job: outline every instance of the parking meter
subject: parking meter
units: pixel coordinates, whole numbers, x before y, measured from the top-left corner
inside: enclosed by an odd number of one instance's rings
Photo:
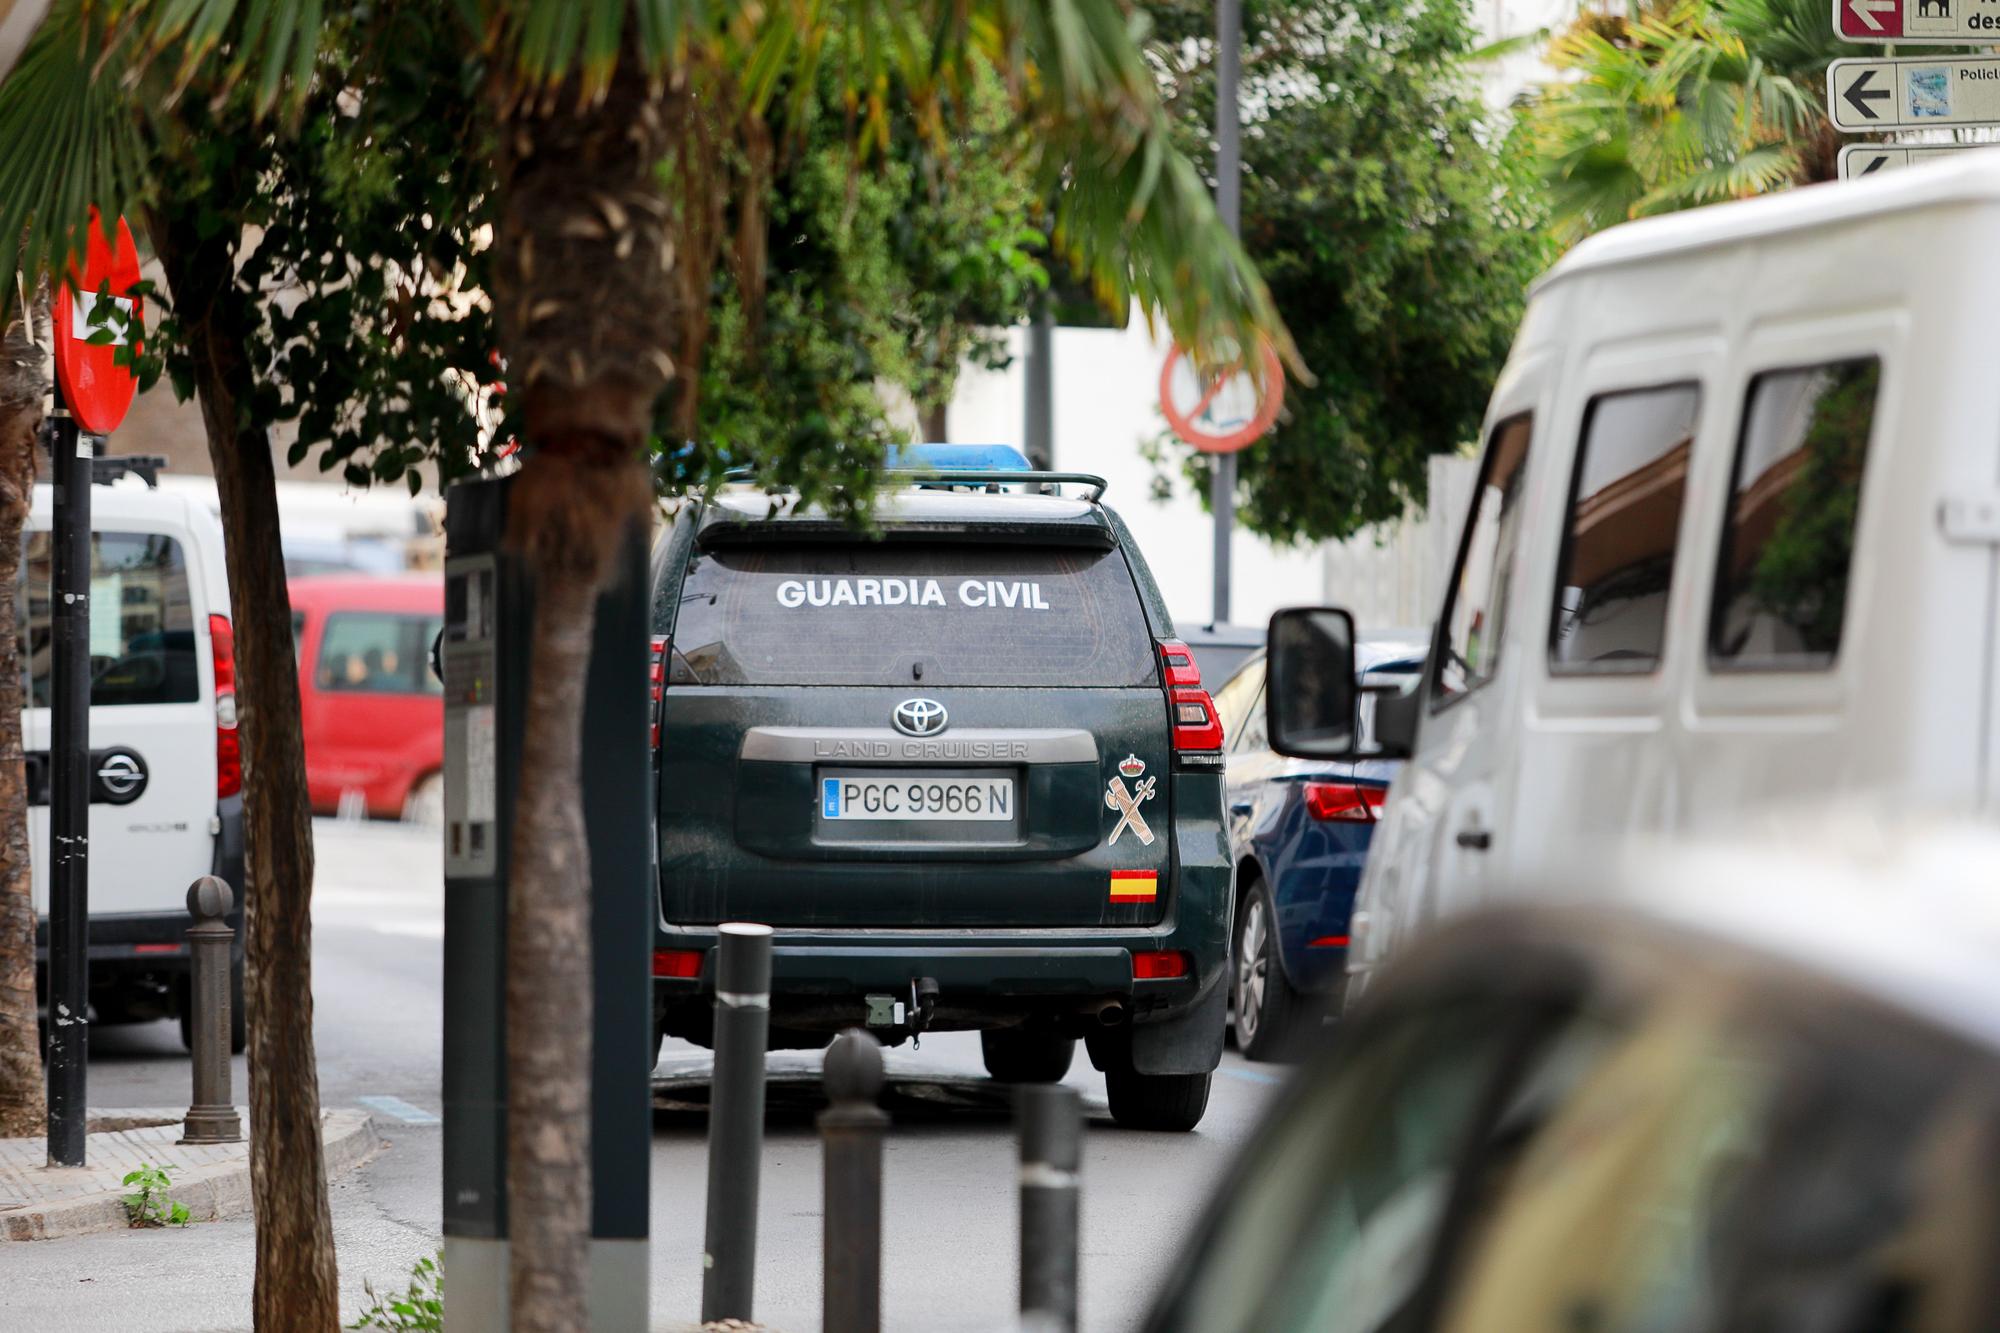
[[[507,506],[516,477],[458,483],[446,497],[446,622],[437,654],[446,699],[444,838],[445,893],[443,1090],[444,1266],[451,1282],[445,1318],[453,1332],[508,1328],[505,1054],[506,890],[513,803],[517,792],[534,607],[534,589],[519,561],[502,548]],[[647,1328],[651,1036],[650,953],[655,915],[649,777],[647,534],[635,526],[611,588],[600,597],[585,694],[583,795],[588,842],[595,978],[591,1120],[592,1218],[590,1328],[637,1332]]]

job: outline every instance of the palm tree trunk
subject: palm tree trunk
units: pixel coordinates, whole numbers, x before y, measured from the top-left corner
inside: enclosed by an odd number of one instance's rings
[[[20,573],[23,527],[29,511],[35,466],[35,447],[46,387],[41,350],[27,337],[27,323],[17,316],[0,339],[0,1138],[35,1136],[45,1125],[46,1105],[35,991],[35,932],[22,723],[22,676],[19,656],[16,590]]]
[[[305,775],[299,688],[269,436],[248,417],[253,378],[243,359],[232,235],[203,239],[191,223],[155,216],[151,228],[185,332],[217,486],[224,530],[237,664],[237,704],[243,754],[246,851],[246,1004],[248,1023],[251,1177],[256,1242],[253,1317],[258,1330],[336,1330],[339,1326],[337,1277],[320,1124],[320,1100],[314,1049],[310,912],[314,857]]]
[[[598,592],[590,578],[574,570],[557,570],[538,578],[517,805],[514,814],[508,899],[506,1016],[509,1144],[508,1166],[511,1272],[510,1306],[517,1331],[585,1328],[590,1210],[590,1069],[593,1008],[589,865],[580,789],[582,704]]]
[[[588,1115],[592,1064],[590,882],[580,773],[581,692],[598,598],[621,544],[651,504],[650,476],[643,462],[660,393],[674,370],[669,348],[678,304],[660,168],[670,131],[668,107],[685,114],[690,102],[651,83],[628,51],[602,97],[582,98],[573,87],[531,94],[497,83],[502,187],[493,291],[510,384],[517,380],[527,458],[510,495],[507,539],[534,577],[536,609],[508,889],[507,1073],[510,1306],[514,1329],[538,1332],[586,1328],[590,1201]]]

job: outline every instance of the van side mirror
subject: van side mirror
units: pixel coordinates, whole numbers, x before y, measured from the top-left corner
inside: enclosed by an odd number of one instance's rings
[[[1332,608],[1299,608],[1277,611],[1269,623],[1265,698],[1268,742],[1276,753],[1302,758],[1335,760],[1354,757],[1358,736],[1358,691],[1355,676],[1354,627],[1350,613]]]

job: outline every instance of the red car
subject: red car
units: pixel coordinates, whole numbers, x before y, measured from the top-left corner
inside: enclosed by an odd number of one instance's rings
[[[438,822],[442,814],[443,689],[431,669],[430,649],[443,621],[443,582],[437,574],[390,576],[332,574],[298,577],[289,582],[300,676],[308,789],[314,810]]]

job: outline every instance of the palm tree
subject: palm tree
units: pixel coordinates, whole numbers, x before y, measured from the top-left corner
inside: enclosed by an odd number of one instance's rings
[[[32,311],[18,307],[0,329],[0,1137],[31,1136],[40,1131],[46,1114],[35,987],[34,946],[36,928],[26,812],[26,779],[22,729],[22,686],[14,590],[19,576],[23,528],[28,515],[46,376],[45,359],[27,328]]]
[[[449,8],[406,0],[434,22],[474,20],[466,47],[486,81],[499,206],[492,287],[514,411],[528,447],[507,535],[539,583],[509,892],[510,1290],[518,1328],[581,1327],[588,1223],[589,875],[580,801],[578,679],[614,543],[648,514],[652,493],[644,462],[663,389],[697,369],[706,333],[706,270],[727,245],[746,294],[761,289],[754,189],[743,192],[730,238],[724,163],[767,163],[791,104],[831,70],[849,91],[859,149],[879,148],[898,114],[945,147],[980,63],[1000,72],[1054,213],[1055,241],[1114,303],[1135,295],[1202,357],[1260,332],[1290,351],[1263,285],[1213,213],[1204,181],[1175,149],[1138,41],[1144,30],[1115,0],[944,0],[713,8],[667,0],[476,0]],[[0,261],[26,229],[21,268],[53,272],[92,201],[113,217],[157,183],[153,152],[178,104],[171,95],[134,102],[124,78],[167,67],[181,90],[251,84],[264,108],[281,112],[322,59],[318,5],[306,0],[65,2],[51,22],[74,25],[44,56],[70,68],[13,115],[0,95],[0,188]],[[258,1324],[329,1326],[334,1307],[323,1179],[283,1195],[268,1184],[310,1148],[304,1113],[317,1104],[258,1069],[279,1054],[310,1082],[310,1032],[293,1024],[281,1050],[256,1029],[310,1015],[309,994],[273,974],[310,960],[301,887],[262,878],[258,843],[307,835],[297,811],[252,812],[252,1136],[260,1133]],[[276,510],[246,437],[248,367],[230,359],[227,330],[210,330],[218,375],[197,382],[216,459],[242,470],[222,486],[244,674],[285,671],[291,650],[274,556],[237,551]],[[295,684],[270,695],[262,717],[245,702],[248,767],[265,761],[288,777],[297,760]],[[156,234],[154,244],[192,281],[230,261],[235,238]],[[328,1260],[303,1264],[265,1241],[267,1226]],[[365,33],[342,45],[341,58],[370,59]],[[907,108],[887,105],[890,78],[912,93]],[[377,22],[392,4],[355,9],[352,22]]]
[[[1624,19],[1590,15],[1556,38],[1549,47],[1548,62],[1570,78],[1547,86],[1527,112],[1530,141],[1548,182],[1558,235],[1569,241],[1627,219],[1783,189],[1801,178],[1805,149],[1820,116],[1813,98],[1756,52],[1710,0],[1673,0]]]

